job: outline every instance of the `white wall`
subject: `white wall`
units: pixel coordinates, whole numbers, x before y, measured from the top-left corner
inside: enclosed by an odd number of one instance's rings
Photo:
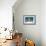
[[[46,1],[45,0],[42,0],[40,1],[40,0],[22,0],[22,2],[21,3],[17,3],[13,6],[14,17],[15,17],[15,27],[19,32],[22,32],[24,35],[25,38],[27,37],[28,39],[31,39],[34,40],[36,44],[36,46],[41,46],[42,43],[42,46],[46,46],[45,42],[46,43],[46,41],[45,41],[46,39],[45,40],[46,36],[45,36],[46,33],[45,33],[46,31],[45,32],[46,28],[45,28],[46,26],[45,25],[46,25],[46,21],[45,22],[46,14],[45,13],[46,10],[45,10],[45,3]],[[25,25],[23,24],[23,15],[36,15],[36,25]],[[16,5],[17,4],[17,6]],[[21,1],[21,0],[20,1]],[[43,30],[44,30],[44,31]],[[27,35],[28,34],[28,35]],[[44,38],[43,38],[44,37]],[[43,39],[44,39],[44,40]]]
[[[41,28],[40,23],[41,21],[40,20],[41,16],[40,12],[41,14],[41,1],[39,0],[22,0],[24,1],[17,6],[17,8],[14,4],[14,12],[15,10],[14,14],[15,20],[15,24],[16,28],[18,31],[23,33],[25,38],[28,37],[26,38],[31,39],[35,41],[36,45],[37,46],[42,46],[40,45],[41,43]],[[36,15],[36,25],[24,25],[23,22],[23,16],[25,15]],[[28,36],[27,37],[27,35],[28,35]]]
[[[42,42],[42,46],[46,46],[46,0],[42,0],[41,3],[41,34]]]
[[[12,8],[13,4],[17,1],[15,0],[0,0],[0,27],[6,27],[10,29],[12,28]]]

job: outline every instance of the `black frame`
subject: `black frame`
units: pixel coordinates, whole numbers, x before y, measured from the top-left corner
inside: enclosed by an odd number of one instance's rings
[[[24,15],[23,18],[23,24],[28,25],[35,25],[36,23],[36,15]],[[25,22],[25,18],[27,17],[28,19],[26,20],[30,19],[32,20],[30,21]],[[33,19],[31,19],[31,18],[32,18]]]

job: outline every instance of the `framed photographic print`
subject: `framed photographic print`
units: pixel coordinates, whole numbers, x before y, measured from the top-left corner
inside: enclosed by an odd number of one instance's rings
[[[36,16],[34,15],[24,15],[23,18],[23,23],[29,25],[30,24],[31,25],[35,25],[36,23]]]

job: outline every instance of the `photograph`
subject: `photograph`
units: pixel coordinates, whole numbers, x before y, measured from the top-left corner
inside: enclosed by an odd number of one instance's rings
[[[36,23],[36,16],[34,15],[24,15],[23,18],[23,23],[29,25],[35,25]]]

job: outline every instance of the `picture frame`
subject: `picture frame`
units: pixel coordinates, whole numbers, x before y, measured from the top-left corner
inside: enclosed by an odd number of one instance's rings
[[[36,15],[24,15],[23,18],[23,23],[27,25],[35,25],[36,23]]]

